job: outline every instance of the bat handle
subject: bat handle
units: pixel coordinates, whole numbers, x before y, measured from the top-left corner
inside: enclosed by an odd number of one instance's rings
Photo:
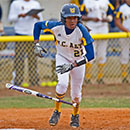
[[[75,107],[76,107],[77,103],[73,103],[67,102],[63,100],[59,100],[59,102],[60,102],[71,105]]]

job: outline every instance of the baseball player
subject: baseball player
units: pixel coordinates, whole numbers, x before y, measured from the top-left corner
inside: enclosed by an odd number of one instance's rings
[[[130,0],[126,0],[124,4],[123,4],[119,7],[119,11],[117,13],[115,21],[116,26],[123,32],[130,32],[130,23],[129,25],[130,21]],[[129,55],[130,43],[125,41],[129,40],[129,37],[128,39],[124,38],[126,39],[120,39],[121,51],[121,56],[120,60],[121,64],[122,76],[122,82],[124,83],[128,83],[128,72],[127,74],[128,70],[128,65],[127,65],[129,61]]]
[[[87,21],[86,24],[91,30],[91,34],[105,34],[109,32],[108,26],[108,22],[111,22],[113,17],[112,16],[112,7],[113,7],[109,2],[108,0],[84,0],[85,7],[87,10],[86,15],[83,15],[82,18],[83,21]],[[95,51],[98,62],[98,72],[97,81],[99,84],[103,84],[104,82],[103,80],[104,68],[106,61],[106,56],[107,40],[98,40],[94,42]],[[86,81],[87,83],[91,83],[91,75],[92,61],[90,64],[90,62],[86,64]],[[111,9],[111,10],[109,9],[110,7]]]
[[[67,90],[69,81],[69,74],[71,78],[71,94],[72,102],[77,104],[75,108],[74,106],[73,108],[70,125],[72,127],[79,127],[79,106],[81,99],[81,93],[85,72],[85,64],[90,61],[94,59],[94,55],[93,44],[92,45],[93,40],[89,34],[86,28],[80,23],[81,17],[80,11],[78,7],[74,4],[66,4],[62,7],[61,12],[61,21],[59,22],[49,21],[37,22],[34,27],[34,38],[35,48],[35,52],[37,55],[42,56],[42,51],[44,51],[40,45],[39,42],[39,38],[40,32],[43,28],[44,32],[49,31],[54,35],[55,39],[55,43],[57,51],[56,58],[56,70],[58,78],[58,83],[56,87],[56,98],[63,100]],[[61,111],[61,102],[55,102],[55,109],[49,121],[50,126],[54,126],[57,124],[60,117]]]

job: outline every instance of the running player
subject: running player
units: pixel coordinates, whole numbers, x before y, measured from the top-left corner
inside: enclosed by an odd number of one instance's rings
[[[42,52],[41,54],[42,49],[39,43],[39,40],[40,32],[43,28],[44,32],[49,31],[54,35],[55,39],[55,43],[57,51],[56,58],[56,70],[58,78],[58,83],[56,87],[56,98],[63,100],[67,90],[69,81],[69,74],[71,78],[71,94],[72,102],[77,104],[75,108],[74,106],[73,108],[70,125],[72,127],[79,127],[79,106],[81,99],[81,93],[85,72],[85,64],[94,59],[93,43],[92,45],[93,40],[89,34],[86,28],[80,23],[81,17],[80,11],[78,7],[74,4],[66,4],[62,7],[61,12],[61,20],[60,22],[48,21],[38,22],[35,24],[34,31],[34,37],[35,49],[35,53],[40,56],[42,56]],[[49,121],[50,126],[54,126],[57,124],[60,117],[61,111],[61,102],[55,102],[55,109]]]
[[[113,7],[108,0],[84,0],[85,8],[87,9],[86,14],[87,15],[83,15],[82,18],[83,21],[87,21],[85,25],[91,29],[91,34],[105,34],[109,32],[108,23],[112,21],[112,7]],[[99,84],[103,84],[104,83],[103,79],[104,73],[104,68],[107,58],[106,58],[107,40],[96,40],[94,43],[95,46],[96,58],[98,62],[98,70],[97,81]],[[91,76],[92,62],[86,64],[86,81],[87,83],[91,83]],[[110,7],[111,9],[111,10],[109,9]]]
[[[115,21],[116,26],[123,32],[130,32],[130,23],[129,25],[130,21],[130,0],[125,0],[125,3],[123,4],[119,7],[119,11],[117,13]],[[129,55],[130,43],[125,41],[127,41],[128,40],[129,42],[129,38],[125,39],[127,38],[123,39],[120,39],[121,51],[121,56],[120,60],[121,64],[122,76],[122,83],[128,83],[128,69]]]

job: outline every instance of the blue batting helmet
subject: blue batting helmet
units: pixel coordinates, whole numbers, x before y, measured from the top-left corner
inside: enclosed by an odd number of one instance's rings
[[[78,18],[78,22],[80,22],[81,18],[81,14],[78,6],[74,4],[66,4],[62,7],[61,12],[61,20],[63,23],[64,25],[66,17],[73,16],[77,16]]]

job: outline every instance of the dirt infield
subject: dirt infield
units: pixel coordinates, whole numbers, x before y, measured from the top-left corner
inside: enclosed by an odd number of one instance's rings
[[[50,127],[48,121],[52,113],[53,109],[48,108],[48,109],[42,108],[44,109],[0,109],[0,129],[14,128],[29,129],[34,128],[37,130],[72,130],[72,129],[69,125],[70,121],[70,117],[72,110],[73,109],[62,108],[62,111],[60,120],[56,127]],[[111,109],[97,108],[89,109],[91,108],[84,109],[80,108],[80,127],[76,129],[79,130],[130,130],[130,109],[117,109],[113,108]],[[110,86],[96,86],[86,87],[86,85],[83,89],[83,97],[108,97],[106,96],[113,97],[129,97],[130,93],[130,86],[123,86],[119,85],[114,87]],[[14,91],[7,91],[7,89],[0,89],[0,97],[13,96],[21,95],[23,93],[18,93]],[[45,94],[51,93],[51,96],[54,96],[55,92],[55,88],[51,87],[47,87],[43,88],[37,87],[36,90]],[[70,92],[68,92],[66,96],[68,96]]]
[[[26,129],[33,128],[43,130],[71,130],[72,128],[71,129],[69,125],[70,119],[71,109],[62,109],[62,112],[60,120],[56,127],[50,127],[48,121],[53,110],[54,109],[0,109],[0,128],[22,128]],[[106,109],[100,108],[102,109],[80,109],[80,127],[77,129],[80,130],[130,130],[130,109]]]

